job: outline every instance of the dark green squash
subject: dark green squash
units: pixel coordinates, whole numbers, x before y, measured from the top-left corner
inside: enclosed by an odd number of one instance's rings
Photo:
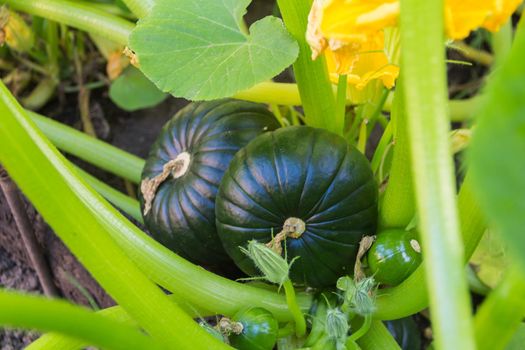
[[[278,322],[270,312],[262,308],[251,308],[251,309],[240,311],[231,319],[234,321],[242,324],[242,332],[239,334],[231,334],[229,338],[230,344],[235,348],[241,350],[269,350],[273,349],[276,343],[279,329]]]
[[[400,319],[385,321],[383,322],[396,341],[399,345],[402,350],[417,350],[421,349],[421,333],[416,323],[413,318],[411,316]]]
[[[232,158],[238,150],[260,134],[275,129],[280,125],[264,105],[234,100],[216,101],[190,104],[179,112],[166,124],[151,150],[142,173],[142,192],[146,192],[143,185],[163,172],[163,168],[167,163],[176,159],[180,162],[180,167],[170,173],[153,192],[151,207],[144,216],[144,223],[154,238],[170,249],[193,262],[209,266],[217,266],[223,264],[231,264],[216,233],[215,220],[215,198],[220,181]],[[141,206],[144,214],[145,204],[144,193],[140,193]]]
[[[216,212],[218,233],[226,250],[240,268],[249,275],[255,276],[259,274],[251,260],[240,251],[239,246],[245,246],[252,238],[265,243],[282,230],[290,218],[299,218],[305,231],[297,238],[287,238],[285,251],[290,262],[294,257],[301,256],[293,264],[290,275],[292,281],[314,287],[334,285],[339,276],[352,273],[359,242],[362,236],[375,234],[377,215],[377,187],[368,161],[361,153],[339,136],[327,131],[304,126],[296,126],[282,129],[259,136],[235,156],[221,183],[216,202]]]
[[[367,254],[367,262],[370,273],[378,283],[394,286],[402,282],[418,267],[422,260],[421,253],[421,249],[415,233],[401,229],[389,229],[379,233]]]

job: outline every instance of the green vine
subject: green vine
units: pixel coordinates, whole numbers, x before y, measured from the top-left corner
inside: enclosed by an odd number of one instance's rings
[[[140,271],[135,263],[128,258],[108,233],[120,224],[133,226],[83,183],[65,159],[42,135],[3,84],[0,87],[0,160],[9,174],[72,252],[111,296],[130,313],[148,333],[166,348],[191,348],[195,345],[219,349],[226,347],[210,336],[177,306],[166,298],[165,294]],[[174,323],[182,333],[170,332]],[[189,333],[200,336],[189,339],[182,334]],[[62,215],[72,212],[76,215]],[[140,293],[130,293],[130,291],[140,291]],[[167,338],[165,334],[174,334]]]
[[[54,331],[69,335],[73,343],[88,344],[110,349],[126,349],[162,350],[164,347],[134,327],[121,323],[85,309],[63,301],[47,299],[41,296],[25,295],[11,291],[0,290],[0,324],[29,329],[37,329],[43,331]]]
[[[311,50],[306,40],[305,34],[306,32],[308,15],[312,4],[312,0],[277,0],[277,2],[287,28],[299,44],[300,51],[298,60],[293,64],[296,82],[297,81],[302,103],[305,113],[307,124],[317,127],[321,127],[338,134],[342,134],[344,125],[344,120],[336,116],[336,103],[331,83],[329,79],[328,72],[324,58],[319,56],[314,62],[311,58]]]

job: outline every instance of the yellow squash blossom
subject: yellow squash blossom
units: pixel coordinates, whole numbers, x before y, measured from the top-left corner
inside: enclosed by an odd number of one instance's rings
[[[312,49],[313,60],[322,53],[326,54],[328,64],[332,80],[336,80],[338,75],[347,73],[349,83],[361,90],[368,82],[374,79],[379,79],[383,81],[384,86],[389,88],[393,86],[399,70],[395,63],[389,61],[384,45],[384,28],[396,26],[399,15],[399,0],[314,0],[310,14],[306,38]],[[445,0],[445,26],[447,38],[456,39],[462,39],[469,35],[470,31],[479,27],[483,27],[496,32],[515,10],[523,0]]]
[[[339,74],[346,74],[347,78],[348,84],[355,86],[358,90],[362,89],[372,80],[378,79],[382,81],[383,85],[388,88],[392,88],[399,73],[399,66],[389,63],[387,56],[384,51],[384,35],[382,31],[368,38],[368,40],[361,44],[358,51],[346,47],[333,51],[330,49],[325,50],[325,55],[332,82],[337,82]]]
[[[337,82],[338,76],[345,73],[348,77],[348,83],[361,91],[371,80],[381,79],[385,87],[391,88],[394,84],[399,72],[397,65],[390,63],[385,51],[383,28],[396,25],[399,9],[399,1],[391,0],[387,1],[373,0],[366,1],[360,0],[315,0],[310,14],[307,35],[307,39],[312,49],[312,59],[325,52],[332,82]]]

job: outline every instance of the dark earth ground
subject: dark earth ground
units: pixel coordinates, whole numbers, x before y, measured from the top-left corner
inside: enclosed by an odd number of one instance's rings
[[[106,140],[116,146],[141,157],[146,157],[149,148],[163,124],[185,104],[184,100],[169,98],[158,106],[151,109],[130,113],[118,109],[107,97],[107,90],[104,88],[93,92],[91,107],[95,125]],[[26,202],[26,210],[35,233],[51,269],[54,281],[62,296],[76,303],[88,306],[94,301],[101,308],[113,305],[112,301],[70,253],[31,206]],[[36,293],[42,293],[38,278],[30,263],[9,209],[6,205],[4,197],[0,190],[0,287],[4,287]],[[77,99],[75,93],[56,98],[40,112],[43,114],[78,128],[80,124]],[[480,77],[485,69],[478,67],[456,66],[449,67],[450,85],[462,87],[469,84],[480,85]],[[38,337],[36,333],[12,330],[0,330],[0,350],[19,350]],[[79,159],[69,158],[100,179],[125,192],[125,186],[123,180],[86,164]],[[273,6],[272,1],[259,0],[252,3],[247,19],[249,23],[272,12]],[[423,317],[418,317],[418,322],[422,330],[428,326]],[[456,55],[452,54],[452,59],[462,59]],[[284,80],[289,80],[285,73]]]

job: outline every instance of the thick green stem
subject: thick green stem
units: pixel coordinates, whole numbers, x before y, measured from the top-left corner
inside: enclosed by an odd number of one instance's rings
[[[131,261],[119,247],[109,233],[121,224],[133,227],[129,222],[81,181],[67,161],[38,130],[4,85],[0,85],[0,160],[9,174],[66,245],[108,293],[136,319],[143,329],[166,348],[190,349],[199,346],[219,349],[227,347],[202,330],[194,321],[177,306],[166,298],[165,294],[138,269],[138,265]],[[179,332],[172,333],[173,325],[177,325]],[[188,339],[187,334],[195,335]]]
[[[301,310],[298,305],[294,288],[291,281],[288,278],[283,285],[285,291],[288,307],[293,316],[295,324],[295,332],[297,337],[303,337],[306,333],[306,324],[304,316]]]
[[[394,151],[387,188],[380,202],[380,207],[379,226],[382,228],[396,227],[403,228],[407,226],[413,218],[415,211],[415,202],[411,169],[410,144],[407,127],[407,116],[405,106],[403,90],[404,86],[404,82],[400,79],[397,84],[391,116],[394,133]]]
[[[476,336],[476,342],[479,349],[495,350],[504,349],[518,328],[525,316],[525,274],[515,266],[510,267],[501,283],[490,293],[476,313],[474,321]]]
[[[141,18],[147,15],[150,11],[154,4],[154,0],[122,0],[131,11],[139,18]]]
[[[100,194],[110,202],[123,211],[132,217],[139,222],[143,224],[143,219],[142,214],[140,209],[140,205],[138,201],[113,188],[105,183],[99,180],[88,173],[77,167],[76,170],[83,179]]]
[[[314,62],[311,58],[311,50],[306,40],[306,32],[308,15],[312,4],[312,0],[277,0],[283,18],[288,30],[297,41],[299,45],[300,49],[299,57],[293,66],[296,80],[298,84],[307,124],[316,127],[324,128],[338,134],[342,135],[345,122],[336,117],[336,113],[335,100],[324,57],[319,57]]]
[[[423,263],[425,268],[434,338],[438,349],[475,349],[471,317],[470,304],[463,257],[463,246],[461,241],[456,203],[454,174],[449,141],[449,120],[447,106],[444,37],[444,1],[401,0],[400,21],[402,53],[401,66],[404,82],[403,90],[405,98],[412,164],[412,175],[414,180],[420,236],[425,259]]]
[[[134,24],[116,16],[110,15],[102,11],[90,6],[72,1],[60,0],[1,0],[0,3],[8,5],[14,9],[61,23],[98,35],[127,46],[128,38],[134,26]]]
[[[11,291],[0,290],[0,325],[29,329],[37,329],[43,331],[56,331],[79,339],[88,344],[116,350],[141,349],[147,350],[151,349],[162,350],[163,346],[135,328],[107,318],[83,308],[71,304],[64,301],[48,299],[40,296],[26,295]]]
[[[144,165],[144,160],[109,144],[92,137],[82,132],[60,123],[32,112],[28,112],[29,115],[36,124],[57,148],[95,165],[107,171],[136,183],[140,183],[142,169]]]
[[[77,350],[88,346],[90,344],[85,341],[58,333],[51,332],[44,335],[29,345],[25,350]],[[109,319],[117,321],[121,324],[137,327],[137,323],[128,315],[122,307],[118,306],[116,306],[105,309],[96,312],[97,315],[104,316],[104,319]],[[210,315],[209,313],[203,310],[198,310],[192,306],[182,302],[178,304],[191,318],[201,318]],[[168,297],[175,301],[173,295]]]

